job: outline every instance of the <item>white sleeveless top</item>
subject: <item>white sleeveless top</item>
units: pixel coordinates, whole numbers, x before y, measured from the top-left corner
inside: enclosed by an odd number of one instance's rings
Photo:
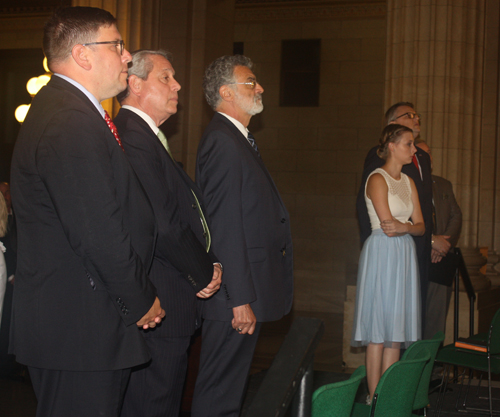
[[[411,188],[409,179],[407,175],[401,172],[401,178],[397,180],[393,178],[382,168],[376,168],[369,176],[365,185],[365,201],[370,220],[372,230],[380,229],[380,220],[377,215],[372,202],[366,195],[366,189],[368,182],[368,180],[373,174],[378,173],[383,176],[388,186],[388,200],[389,206],[392,216],[402,223],[404,223],[408,221],[413,211],[413,203],[411,197]]]

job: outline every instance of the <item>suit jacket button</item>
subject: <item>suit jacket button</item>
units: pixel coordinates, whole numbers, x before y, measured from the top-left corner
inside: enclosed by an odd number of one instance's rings
[[[283,256],[287,255],[286,254],[286,250],[284,248],[282,251]]]
[[[285,217],[284,219],[283,217],[281,220],[281,223],[285,223],[286,221]]]
[[[193,202],[192,207],[193,209],[197,209],[197,205],[194,203]]]

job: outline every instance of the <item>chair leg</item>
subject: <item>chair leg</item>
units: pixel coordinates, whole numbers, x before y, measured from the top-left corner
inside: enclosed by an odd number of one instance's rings
[[[466,403],[472,380],[473,374],[473,373],[472,369],[469,369],[469,374],[467,388],[464,396],[464,400],[462,405],[463,409],[466,409]],[[463,380],[465,377],[465,371],[464,369]],[[458,412],[458,408],[457,406],[457,410]]]
[[[461,377],[461,379],[459,391],[457,395],[455,407],[458,412],[459,408],[459,405],[460,399],[462,392],[464,382],[465,374],[466,371],[464,367],[464,370],[460,376],[454,375],[456,376],[454,376],[458,384],[458,378]]]
[[[441,412],[442,406],[444,402],[444,394],[445,396],[448,381],[450,372],[450,366],[445,364],[444,367],[442,379],[440,389],[438,394],[438,398],[434,414],[435,416],[437,411],[437,417],[439,417]]]

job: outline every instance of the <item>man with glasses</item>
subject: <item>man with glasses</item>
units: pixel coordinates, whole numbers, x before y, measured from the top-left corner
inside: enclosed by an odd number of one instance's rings
[[[426,327],[424,323],[429,270],[431,261],[431,239],[433,223],[431,164],[429,155],[418,147],[412,163],[403,166],[402,172],[412,178],[415,183],[418,193],[426,230],[424,236],[414,236],[419,264],[421,291],[422,330]],[[361,245],[371,235],[371,226],[364,197],[366,182],[369,175],[373,170],[382,166],[386,162],[377,156],[378,145],[369,151],[365,160],[361,183],[357,198],[356,206],[360,228]],[[420,135],[420,115],[416,112],[412,103],[406,102],[399,102],[390,107],[385,114],[385,125],[396,123],[411,128],[415,139]]]
[[[127,65],[132,56],[125,50],[114,17],[104,10],[87,7],[70,7],[57,10],[45,25],[43,45],[49,67],[54,74],[50,82],[35,97],[17,140],[12,163],[12,199],[15,206],[18,235],[18,264],[16,275],[11,349],[19,362],[27,365],[38,402],[37,416],[66,417],[110,416],[118,417],[131,367],[147,362],[150,357],[144,339],[137,328],[154,328],[165,315],[153,286],[147,275],[152,259],[156,235],[156,226],[152,207],[125,154],[118,133],[100,103],[126,89]]]
[[[262,322],[277,320],[290,311],[293,297],[293,257],[289,215],[274,183],[261,158],[255,139],[247,128],[252,116],[263,111],[262,94],[264,90],[251,70],[252,60],[240,55],[219,57],[206,70],[203,85],[206,101],[216,112],[204,133],[198,148],[196,178],[203,195],[208,215],[211,221],[212,240],[214,251],[224,266],[224,276],[221,290],[210,299],[202,300],[204,317],[200,366],[193,399],[192,417],[239,416],[247,379],[255,347]]]

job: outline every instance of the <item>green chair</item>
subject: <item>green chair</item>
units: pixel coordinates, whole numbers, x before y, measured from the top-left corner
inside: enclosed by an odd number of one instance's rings
[[[319,388],[313,393],[312,400],[312,417],[349,417],[353,406],[357,390],[361,381],[366,375],[366,371],[365,366],[359,366],[348,380],[325,385]]]
[[[421,351],[416,354],[415,359],[409,360],[399,361],[390,366],[382,376],[376,388],[371,406],[363,404],[355,403],[350,417],[407,417],[412,416],[413,406],[416,392],[421,378],[422,372],[426,364],[430,359],[430,353]]]
[[[442,362],[448,369],[453,366],[464,367],[463,376],[466,369],[481,371],[483,373],[488,373],[488,391],[489,409],[479,409],[466,406],[466,401],[471,381],[471,373],[469,373],[469,381],[463,404],[463,411],[469,410],[476,411],[489,412],[490,416],[496,414],[500,414],[500,411],[493,411],[493,401],[491,393],[491,374],[500,374],[500,308],[494,316],[487,334],[487,352],[485,353],[455,347],[453,343],[444,347],[437,353],[436,362]],[[445,382],[445,389],[441,393],[438,405],[442,405],[446,387]],[[477,340],[484,339],[481,333],[472,337]],[[459,398],[461,394],[461,389],[457,398],[456,408],[458,409]],[[462,386],[464,379],[462,378]]]
[[[445,337],[444,332],[440,331],[431,339],[421,340],[414,343],[406,350],[401,359],[402,361],[415,359],[421,351],[427,351],[430,355],[430,360],[424,367],[416,393],[413,405],[413,411],[417,410],[424,409],[424,417],[426,414],[426,408],[429,404],[429,399],[428,395],[430,382],[435,359],[439,348]]]

